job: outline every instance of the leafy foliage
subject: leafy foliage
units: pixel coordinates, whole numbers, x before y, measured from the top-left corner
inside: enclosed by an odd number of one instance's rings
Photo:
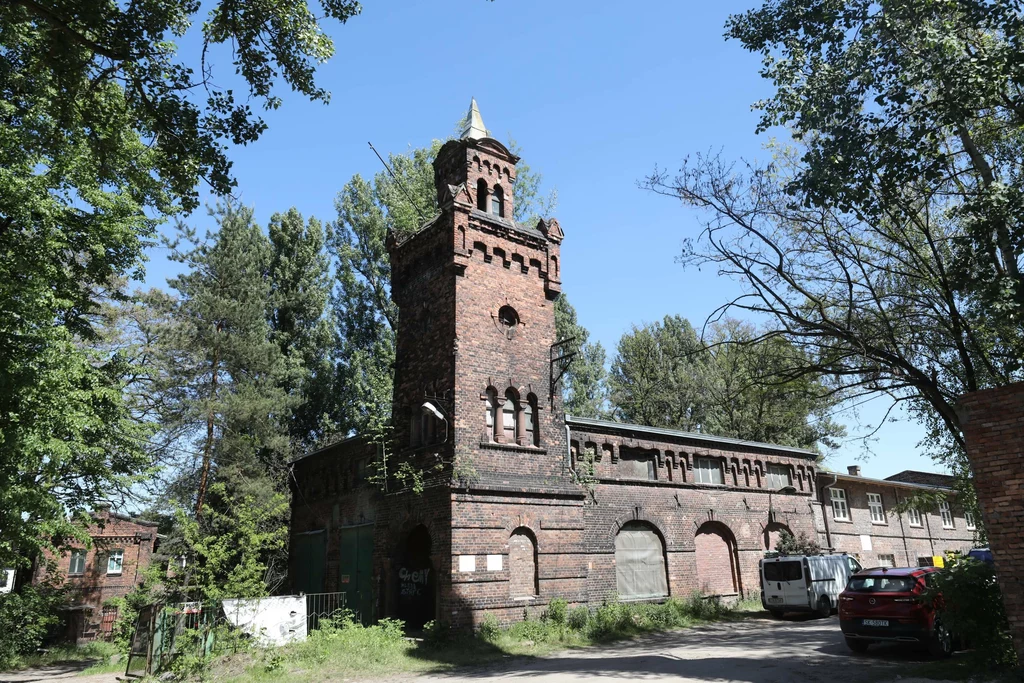
[[[606,362],[606,353],[600,342],[589,342],[589,332],[578,321],[576,312],[563,292],[554,302],[556,337],[558,341],[573,340],[561,347],[562,354],[576,353],[561,381],[565,412],[573,416],[591,418],[605,417],[608,412],[608,396]]]
[[[205,22],[197,20],[202,5],[195,0],[120,3],[101,0],[11,0],[0,8],[0,263],[0,566],[19,566],[41,548],[57,549],[71,536],[83,537],[83,527],[67,516],[125,491],[150,474],[149,457],[142,449],[149,432],[131,420],[133,409],[121,401],[125,380],[136,372],[122,356],[99,353],[95,347],[100,304],[123,299],[123,278],[141,278],[142,253],[162,219],[198,206],[198,183],[203,179],[220,195],[233,187],[226,145],[253,143],[266,127],[247,102],[254,98],[270,109],[281,105],[273,90],[278,81],[314,100],[327,101],[328,93],[314,83],[315,67],[332,55],[333,47],[305,2],[212,2]],[[193,61],[202,63],[199,75],[178,57],[176,44],[196,24],[201,35]],[[354,0],[323,0],[320,14],[343,22],[360,11]],[[231,62],[236,76],[226,81],[214,75],[213,60]],[[248,95],[238,98],[229,82]]]
[[[932,575],[933,582],[926,591],[925,599],[936,606],[939,617],[952,632],[966,638],[971,646],[980,651],[982,660],[992,666],[1016,666],[1016,656],[1000,590],[992,565],[969,558],[958,558],[947,561],[945,569]]]
[[[820,545],[816,540],[809,538],[803,531],[795,535],[786,530],[782,530],[779,535],[775,548],[776,555],[815,555],[822,552]]]
[[[0,641],[0,670],[10,669],[18,664],[22,656],[35,651],[42,643],[50,628],[57,624],[59,620],[57,610],[66,600],[66,594],[61,590],[45,585],[40,586],[28,585],[13,593],[0,594],[0,633],[4,634]]]
[[[835,438],[844,434],[844,429],[827,416],[836,401],[824,378],[803,373],[801,351],[780,337],[758,333],[751,325],[726,318],[711,325],[709,342],[701,342],[690,322],[678,316],[668,316],[662,321],[634,328],[620,339],[609,382],[614,413],[619,419],[628,422],[808,448],[836,447]]]

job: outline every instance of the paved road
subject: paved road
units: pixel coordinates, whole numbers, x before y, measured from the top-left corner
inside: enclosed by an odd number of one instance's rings
[[[553,656],[517,662],[514,670],[500,665],[486,670],[430,677],[426,680],[448,683],[478,683],[484,680],[509,681],[528,681],[532,683],[571,683],[599,679],[603,682],[637,681],[779,683],[869,683],[877,681],[911,683],[918,679],[906,678],[906,672],[917,662],[927,661],[927,655],[893,646],[873,646],[867,655],[855,655],[847,649],[840,634],[837,616],[827,619],[794,619],[780,622],[767,619],[753,619],[736,623],[721,624],[648,637],[626,643],[564,652]]]

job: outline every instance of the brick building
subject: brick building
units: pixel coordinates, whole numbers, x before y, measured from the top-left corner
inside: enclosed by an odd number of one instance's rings
[[[910,566],[931,565],[933,557],[941,557],[952,551],[965,552],[972,547],[977,527],[973,516],[957,505],[951,476],[925,472],[905,471],[882,480],[862,477],[858,466],[851,466],[846,474],[819,472],[818,489],[823,515],[818,521],[821,546],[854,555],[864,566]],[[894,507],[921,492],[947,494],[946,502],[931,510],[898,513]]]
[[[125,595],[142,582],[142,573],[150,564],[158,543],[157,524],[132,518],[111,512],[108,507],[100,507],[93,514],[94,522],[88,529],[93,543],[90,550],[81,545],[58,557],[48,554],[46,559],[55,563],[57,581],[72,588],[72,603],[65,613],[64,635],[67,640],[74,641],[108,637],[117,615],[116,608],[103,605],[107,600]],[[47,577],[46,563],[38,563],[34,580],[41,581]]]
[[[392,297],[399,308],[393,409],[394,441],[384,450],[357,436],[306,456],[294,462],[290,573],[294,591],[342,591],[366,619],[393,615],[415,626],[434,619],[456,625],[474,624],[489,612],[504,622],[538,610],[556,596],[584,605],[611,598],[648,599],[702,592],[733,597],[758,590],[757,563],[783,529],[812,536],[826,531],[815,453],[807,450],[564,415],[558,380],[564,360],[555,333],[553,302],[560,292],[560,245],[565,235],[554,218],[525,226],[512,220],[517,157],[486,132],[474,101],[464,135],[443,145],[433,165],[440,213],[409,238],[388,240],[392,269]],[[422,493],[412,493],[394,478],[397,467],[409,465],[424,474]],[[383,466],[386,488],[367,481],[372,462]]]

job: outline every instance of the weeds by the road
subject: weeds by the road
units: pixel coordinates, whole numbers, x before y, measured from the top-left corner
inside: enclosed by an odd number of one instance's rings
[[[282,648],[222,659],[213,666],[210,676],[226,683],[251,683],[277,681],[317,681],[344,678],[381,678],[403,673],[450,671],[460,667],[489,665],[514,656],[536,656],[571,647],[581,647],[635,636],[646,633],[683,628],[720,619],[734,612],[716,600],[697,595],[685,601],[670,599],[661,604],[609,602],[592,611],[585,607],[569,608],[564,600],[553,600],[541,619],[526,619],[503,627],[492,617],[486,618],[474,634],[451,631],[429,623],[421,640],[404,637],[401,621],[385,619],[376,625],[364,627],[346,615],[311,631],[306,641]]]
[[[112,673],[123,669],[123,664],[111,662],[117,653],[117,647],[112,643],[101,641],[94,641],[77,645],[63,645],[51,648],[36,654],[24,655],[18,658],[11,669],[20,669],[55,665],[69,663],[92,662],[82,673],[86,674],[101,673]]]

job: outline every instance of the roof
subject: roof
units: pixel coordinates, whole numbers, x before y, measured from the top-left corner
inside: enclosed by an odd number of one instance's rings
[[[814,451],[806,449],[718,436],[672,429],[654,427],[589,418],[584,418],[566,415],[566,422],[570,427],[575,426],[624,432],[631,432],[647,435],[699,441],[712,445],[722,445],[764,449],[782,452],[804,457],[817,458],[819,454]]]
[[[360,435],[356,434],[339,440],[317,449],[298,456],[291,460],[289,464],[292,464],[313,456],[318,455],[337,448],[342,445],[351,442],[365,439]]]
[[[465,120],[466,122],[465,127],[460,137],[462,139],[480,139],[490,137],[490,132],[486,129],[475,98],[471,98],[471,104]]]
[[[885,478],[889,481],[901,482],[927,485],[940,487],[951,488],[955,485],[955,477],[943,474],[910,470],[906,470]]]
[[[918,488],[922,489],[952,491],[951,486],[906,482],[887,479],[877,479],[865,477],[858,475],[852,475],[819,470],[818,476],[822,478],[833,476],[838,480],[864,483],[890,487],[895,486],[907,488]]]

